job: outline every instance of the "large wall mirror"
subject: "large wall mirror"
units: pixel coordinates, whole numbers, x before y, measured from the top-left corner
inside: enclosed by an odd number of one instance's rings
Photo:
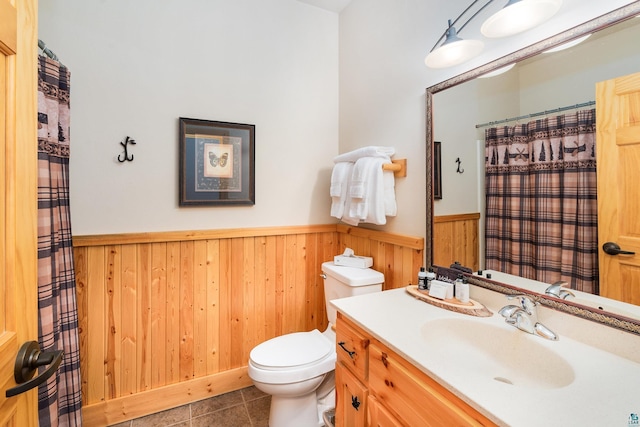
[[[442,141],[443,167],[456,168],[446,160],[445,151],[456,144],[467,144],[453,149],[455,153],[449,152],[449,158],[460,157],[467,161],[463,166],[468,179],[477,187],[469,198],[469,185],[447,185],[447,175],[443,175],[443,199],[451,198],[478,201],[484,200],[483,164],[484,160],[484,124],[571,106],[591,104],[595,99],[595,83],[601,81],[640,71],[640,18],[635,18],[640,12],[640,2],[635,2],[538,43],[428,88],[426,92],[427,128],[426,132],[428,176],[432,175],[433,153],[433,141]],[[585,309],[599,315],[604,314],[630,321],[640,328],[640,307],[591,295],[584,295],[573,302],[569,299],[561,301],[580,310]],[[431,264],[433,260],[433,215],[465,213],[484,209],[483,202],[478,202],[470,208],[458,207],[439,212],[434,200],[432,180],[428,179],[427,222],[427,240],[432,243],[426,252],[427,263]],[[544,296],[544,289],[524,281],[508,284],[507,289],[522,287],[522,291],[533,292],[543,300],[547,298],[554,307],[558,300]],[[592,34],[587,40],[572,48],[553,53],[544,53],[551,49],[587,35]],[[506,73],[490,78],[481,78],[492,72],[514,63],[515,67]],[[481,254],[484,250],[482,226],[480,236]],[[522,91],[517,97],[505,94],[513,91]],[[459,129],[466,129],[467,135],[460,137]],[[521,81],[527,81],[524,90],[520,85]]]

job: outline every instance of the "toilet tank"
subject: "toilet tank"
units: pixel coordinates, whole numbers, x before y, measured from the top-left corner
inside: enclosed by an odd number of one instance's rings
[[[331,300],[381,291],[384,280],[384,274],[370,268],[358,268],[343,266],[337,266],[332,262],[326,262],[322,264],[322,271],[324,274],[324,285],[325,301],[328,319],[331,324],[335,324],[337,313],[335,308],[329,303]]]

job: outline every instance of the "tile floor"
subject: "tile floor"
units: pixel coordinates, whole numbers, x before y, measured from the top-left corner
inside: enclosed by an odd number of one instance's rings
[[[114,425],[111,427],[267,427],[271,397],[252,386],[247,388],[235,391],[168,410]]]

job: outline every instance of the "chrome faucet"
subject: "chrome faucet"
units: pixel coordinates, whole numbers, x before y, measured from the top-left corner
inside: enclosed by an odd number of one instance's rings
[[[525,332],[552,340],[558,340],[557,335],[538,321],[537,308],[538,303],[526,295],[507,295],[507,299],[518,299],[518,305],[508,305],[499,310],[499,313],[505,318],[505,322]]]
[[[563,281],[558,281],[549,286],[545,291],[545,294],[556,297],[562,299],[567,299],[569,296],[574,297],[576,296],[570,291],[562,288],[564,286],[568,286],[568,283]]]

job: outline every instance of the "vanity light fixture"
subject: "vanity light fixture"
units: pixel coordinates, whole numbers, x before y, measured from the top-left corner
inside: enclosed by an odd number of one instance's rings
[[[457,32],[450,19],[448,22],[448,28],[446,32],[446,38],[442,45],[436,49],[437,43],[425,59],[425,64],[431,68],[443,68],[460,64],[478,55],[482,50],[484,46],[484,42],[477,40],[464,40],[457,36]]]
[[[551,18],[559,9],[562,4],[562,0],[509,0],[507,4],[499,11],[487,19],[483,24],[481,28],[481,33],[485,36],[491,38],[496,38],[509,36],[523,32],[539,25]]]
[[[578,38],[555,47],[547,50],[542,53],[551,53],[561,51],[572,47],[577,45],[585,40],[592,35],[591,34],[586,35]]]
[[[488,18],[481,27],[481,33],[488,38],[503,37],[519,33],[535,27],[552,17],[559,9],[562,4],[562,0],[508,0],[507,4],[500,10]],[[425,64],[431,68],[445,68],[463,63],[480,54],[485,44],[479,40],[458,38],[458,33],[495,0],[485,0],[481,6],[472,14],[472,10],[481,0],[474,0],[453,22],[449,19],[447,30],[438,40],[425,59]],[[460,19],[469,13],[471,17],[456,31],[455,26]]]

